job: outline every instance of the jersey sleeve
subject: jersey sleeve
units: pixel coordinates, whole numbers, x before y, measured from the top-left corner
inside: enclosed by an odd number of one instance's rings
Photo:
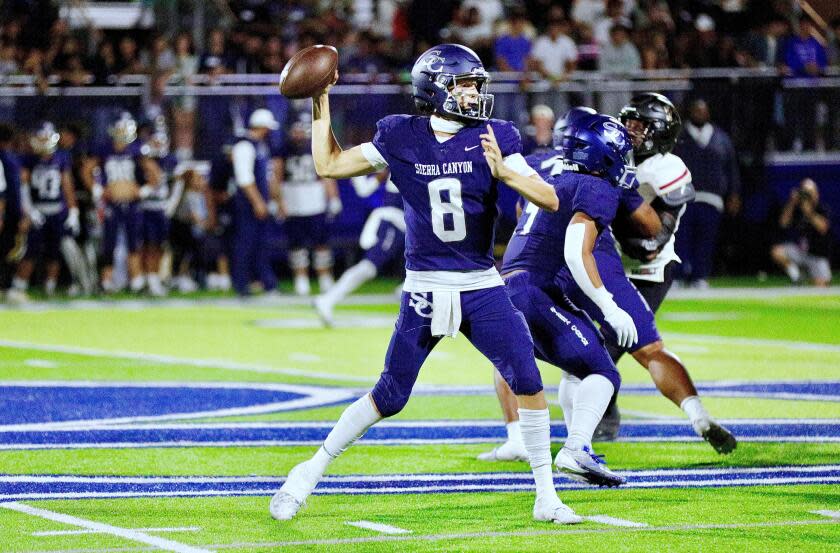
[[[399,144],[400,136],[400,128],[406,119],[397,115],[390,115],[379,120],[376,125],[377,128],[376,133],[372,141],[373,145],[387,163],[390,164],[390,159],[394,148]]]
[[[587,176],[580,181],[572,201],[572,213],[582,212],[592,218],[601,229],[605,228],[610,225],[615,217],[619,201],[619,194],[617,189],[608,182],[600,178]]]
[[[522,141],[521,136],[517,128],[511,122],[499,120],[491,120],[490,124],[492,127],[503,157],[507,158],[510,155],[522,153]]]
[[[646,183],[655,191],[658,196],[663,196],[692,182],[691,174],[684,162],[677,156],[671,153],[660,156],[655,156],[639,164],[637,171],[637,178],[640,183]]]
[[[644,202],[644,198],[635,190],[625,189],[621,189],[619,199],[619,209],[626,213],[632,213],[638,209]]]
[[[72,166],[71,158],[69,152],[65,151],[59,151],[57,155],[59,156],[58,160],[58,164],[61,172],[63,172],[71,170]]]

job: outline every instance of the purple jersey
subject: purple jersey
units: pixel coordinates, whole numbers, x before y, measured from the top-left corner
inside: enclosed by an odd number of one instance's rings
[[[384,186],[382,202],[382,207],[393,207],[402,210],[404,209],[402,197],[395,185],[391,182],[390,175]]]
[[[173,154],[169,154],[161,158],[153,158],[153,161],[157,164],[160,169],[160,180],[157,187],[153,188],[150,194],[142,203],[143,209],[152,209],[156,210],[165,209],[170,194],[169,183],[171,177],[174,173],[178,163],[177,159]]]
[[[637,190],[633,189],[622,189],[620,191],[619,203],[617,213],[619,217],[629,216],[644,203],[644,200]],[[617,250],[612,229],[606,229],[600,236],[596,243],[595,249],[606,252]]]
[[[22,166],[30,171],[30,195],[33,205],[37,206],[47,204],[57,205],[65,202],[61,184],[63,172],[71,170],[71,161],[68,152],[59,150],[47,158],[43,158],[39,156],[27,156],[23,158]]]
[[[142,156],[141,151],[141,143],[139,140],[129,144],[123,151],[117,152],[110,144],[96,154],[99,159],[102,172],[101,178],[103,186],[107,186],[112,183],[120,181],[128,181],[143,184],[144,180],[142,171],[139,161]]]
[[[519,269],[528,271],[537,277],[544,277],[546,281],[551,281],[556,273],[565,266],[564,250],[566,230],[574,214],[578,212],[583,212],[595,221],[600,231],[608,227],[614,218],[619,204],[620,189],[602,178],[575,172],[557,154],[549,153],[526,158],[528,162],[546,181],[554,186],[559,200],[559,210],[553,213],[538,209],[535,205],[525,202],[522,214],[504,256],[502,274]]]
[[[479,135],[486,132],[485,124],[465,127],[445,142],[438,142],[431,129],[429,116],[392,115],[379,120],[373,143],[388,164],[393,182],[402,195],[406,222],[406,269],[417,271],[478,271],[490,269],[494,264],[492,248],[498,181],[494,179],[484,158]],[[520,134],[510,122],[492,119],[486,122],[492,126],[503,156],[521,152]]]

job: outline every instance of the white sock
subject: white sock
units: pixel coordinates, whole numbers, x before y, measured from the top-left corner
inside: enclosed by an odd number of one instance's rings
[[[145,285],[145,279],[141,274],[131,279],[130,286],[131,290],[136,291],[141,290]]]
[[[25,280],[18,277],[14,277],[12,281],[12,287],[16,290],[23,291],[25,292],[28,288],[28,281]]]
[[[681,402],[680,407],[687,415],[691,421],[693,423],[699,420],[711,418],[703,405],[699,396],[694,395],[686,398]]]
[[[796,264],[792,263],[788,263],[785,267],[785,271],[792,282],[798,282],[801,276],[800,269]]]
[[[52,295],[55,293],[57,286],[57,280],[55,279],[47,279],[45,282],[45,291],[47,295]]]
[[[537,500],[546,495],[556,495],[552,472],[552,461],[550,447],[550,418],[548,408],[536,410],[519,408],[520,427],[523,442],[528,455],[530,465],[535,479]]]
[[[371,262],[366,259],[361,261],[344,272],[336,283],[323,295],[331,305],[336,305],[358,288],[365,282],[375,277],[377,273],[376,266]]]
[[[330,462],[342,453],[360,437],[374,424],[382,418],[377,411],[369,394],[368,393],[346,408],[325,440],[323,445],[312,459],[313,464],[322,474]]]
[[[506,424],[507,438],[509,442],[515,442],[522,443],[523,438],[522,435],[519,421],[514,421]]]
[[[611,381],[600,374],[592,374],[582,380],[575,395],[572,422],[567,439],[564,446],[573,449],[580,449],[584,446],[590,445],[594,432],[608,405],[614,392],[614,387]]]
[[[563,377],[559,386],[558,393],[558,400],[562,410],[564,419],[566,425],[567,435],[570,431],[572,420],[572,416],[574,408],[574,398],[581,382],[579,378],[569,373],[563,372]]]

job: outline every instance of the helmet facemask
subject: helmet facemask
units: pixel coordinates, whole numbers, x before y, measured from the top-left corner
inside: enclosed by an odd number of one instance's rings
[[[484,70],[477,70],[473,72],[458,75],[440,74],[435,77],[435,85],[446,91],[446,96],[441,109],[442,113],[456,119],[469,122],[478,121],[485,121],[490,118],[494,103],[494,95],[486,93],[490,77]]]

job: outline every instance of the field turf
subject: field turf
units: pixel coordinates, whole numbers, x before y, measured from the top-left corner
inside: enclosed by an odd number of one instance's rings
[[[556,476],[562,499],[580,514],[594,519],[570,527],[533,522],[526,463],[480,463],[475,456],[503,440],[504,430],[492,389],[492,367],[462,338],[442,342],[422,370],[415,395],[401,414],[372,432],[331,466],[327,477],[295,521],[280,523],[268,517],[268,499],[290,468],[310,455],[348,401],[363,394],[378,376],[398,305],[382,293],[339,309],[339,328],[323,330],[307,305],[284,298],[244,303],[202,295],[191,301],[145,302],[126,297],[112,301],[39,303],[22,310],[0,309],[0,552],[213,551],[529,551],[565,550],[654,551],[840,551],[840,294],[809,295],[770,288],[690,299],[669,298],[657,318],[669,349],[681,356],[699,385],[707,408],[740,436],[739,449],[724,458],[694,436],[681,411],[653,391],[647,373],[627,357],[620,362],[625,390],[619,401],[625,423],[620,441],[594,444],[612,467],[628,475],[626,489],[587,489]],[[558,368],[541,367],[550,400],[561,377]],[[562,413],[552,404],[554,451],[562,444]]]

